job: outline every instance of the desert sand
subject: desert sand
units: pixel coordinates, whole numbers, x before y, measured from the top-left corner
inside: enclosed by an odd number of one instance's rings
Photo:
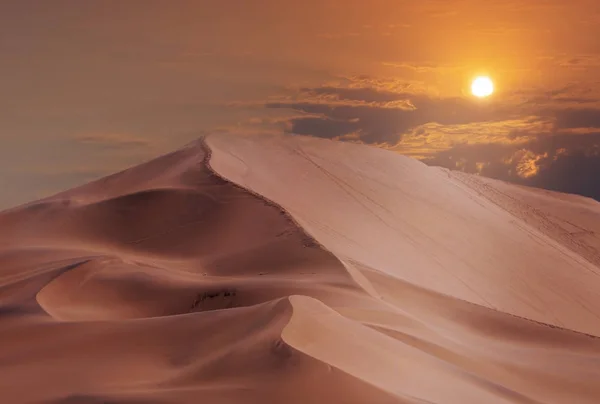
[[[527,188],[441,169],[375,147],[311,138],[287,136],[249,136],[220,134],[207,136],[175,152],[92,183],[0,213],[0,403],[83,403],[458,403],[599,403],[600,393],[600,203],[583,197]]]

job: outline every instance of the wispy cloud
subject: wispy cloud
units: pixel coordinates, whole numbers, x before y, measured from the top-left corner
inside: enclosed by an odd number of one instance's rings
[[[383,62],[382,64],[385,66],[390,67],[409,70],[419,73],[431,73],[433,72],[441,74],[453,73],[463,71],[467,69],[465,66],[451,65],[443,65],[432,63],[399,62]]]
[[[130,134],[108,133],[87,133],[83,134],[78,134],[73,137],[75,141],[81,144],[85,144],[103,148],[124,150],[123,149],[131,150],[134,149],[147,149],[151,148],[153,144],[152,141],[146,138]]]

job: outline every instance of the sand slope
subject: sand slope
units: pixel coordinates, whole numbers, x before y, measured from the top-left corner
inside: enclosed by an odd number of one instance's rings
[[[600,401],[600,337],[600,204],[584,198],[529,189],[428,167],[414,160],[370,147],[309,138],[214,135],[150,162],[78,188],[0,214],[0,399],[13,403],[472,403],[595,403]]]

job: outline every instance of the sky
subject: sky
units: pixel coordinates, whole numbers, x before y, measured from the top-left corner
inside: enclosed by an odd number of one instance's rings
[[[600,3],[596,0],[294,0],[97,0],[7,0],[0,3],[0,206],[5,209],[64,190],[164,154],[208,133],[290,133],[365,143],[417,158],[425,162],[521,184],[586,195],[600,200],[600,40]],[[470,82],[476,75],[490,75],[497,91],[487,99],[474,98],[469,91]]]

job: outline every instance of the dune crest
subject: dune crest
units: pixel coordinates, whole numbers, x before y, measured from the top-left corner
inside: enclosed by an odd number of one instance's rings
[[[194,403],[198,402],[297,403],[597,403],[600,397],[600,269],[598,265],[600,204],[587,199],[526,189],[428,167],[414,160],[365,146],[301,137],[211,135],[173,153],[84,186],[0,213],[0,370],[0,394],[10,403]]]

